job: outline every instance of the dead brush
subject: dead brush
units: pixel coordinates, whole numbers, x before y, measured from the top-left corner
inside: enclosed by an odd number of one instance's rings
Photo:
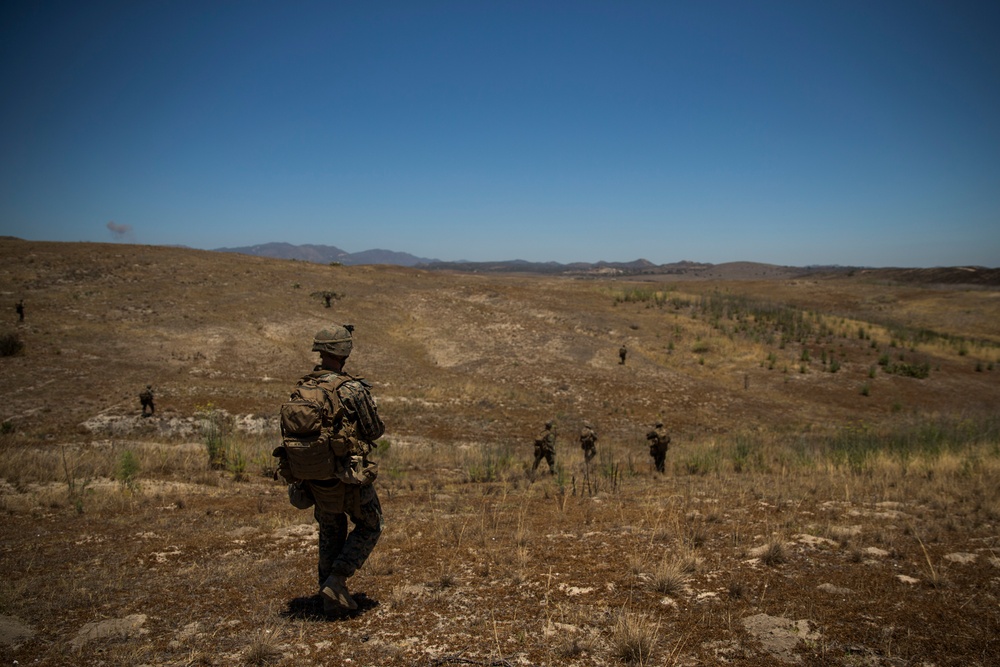
[[[935,568],[928,551],[923,541],[914,530],[914,536],[917,540],[920,546],[928,567],[928,571],[926,581],[928,586],[937,589],[946,587],[948,582],[945,578],[944,574],[939,568]]]
[[[627,571],[634,576],[637,576],[643,573],[646,569],[646,558],[641,554],[633,552],[627,554],[625,560]]]
[[[588,654],[593,654],[595,647],[594,637],[587,634],[574,633],[564,639],[557,648],[557,654],[561,657],[569,660],[582,657]]]
[[[668,596],[675,597],[683,593],[689,577],[687,570],[688,564],[683,560],[677,559],[665,560],[659,563],[652,573],[650,584],[654,591]]]
[[[648,663],[655,647],[660,624],[651,622],[646,616],[622,611],[617,616],[611,629],[609,640],[613,657],[629,664],[643,665]]]
[[[776,539],[771,541],[763,547],[760,557],[762,563],[771,567],[773,567],[787,562],[789,556],[787,548],[781,539]]]
[[[260,667],[277,663],[283,657],[277,647],[279,633],[272,629],[268,628],[256,632],[251,639],[243,658],[244,664],[249,666]]]
[[[702,561],[697,554],[694,548],[684,547],[679,550],[674,559],[683,572],[687,574],[693,574],[697,572]]]

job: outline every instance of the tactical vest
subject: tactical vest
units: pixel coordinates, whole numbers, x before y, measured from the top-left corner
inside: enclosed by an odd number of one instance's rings
[[[384,424],[377,412],[377,406],[369,391],[370,385],[360,378],[331,372],[314,372],[302,378],[288,400],[281,405],[280,418],[282,443],[273,453],[279,460],[279,472],[287,481],[336,479],[353,484],[367,484],[373,482],[377,473],[377,465],[368,461],[367,456],[375,446],[375,441],[384,434]]]

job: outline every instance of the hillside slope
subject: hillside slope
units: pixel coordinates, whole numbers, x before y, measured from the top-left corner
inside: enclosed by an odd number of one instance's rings
[[[997,291],[871,284],[863,276],[794,281],[686,282],[673,285],[531,276],[477,275],[381,266],[332,266],[167,247],[3,241],[0,291],[11,304],[8,328],[24,339],[24,355],[3,358],[2,420],[50,437],[73,430],[97,414],[136,414],[138,391],[148,382],[156,387],[161,417],[189,415],[208,403],[236,414],[273,415],[292,383],[314,363],[310,336],[330,321],[356,324],[356,350],[347,368],[374,381],[392,432],[396,435],[459,441],[469,438],[524,439],[549,417],[572,427],[587,417],[618,439],[640,438],[649,422],[663,417],[682,438],[763,426],[798,429],[856,420],[878,420],[900,412],[982,410],[1000,404],[1000,374],[984,371],[997,359]],[[812,330],[804,339],[784,341],[765,311],[777,306],[806,314]],[[926,380],[872,371],[883,356],[932,368]],[[22,326],[15,323],[12,302],[24,298],[27,316]],[[709,312],[703,305],[714,293],[726,312]],[[626,363],[619,365],[617,351],[623,342],[630,350]],[[322,292],[336,292],[331,308],[324,307]],[[826,356],[837,359],[837,372],[828,372]]]

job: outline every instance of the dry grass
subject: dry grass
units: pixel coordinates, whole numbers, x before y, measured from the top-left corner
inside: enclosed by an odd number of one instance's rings
[[[660,284],[661,302],[614,301],[625,283],[514,276],[461,276],[382,267],[324,267],[163,248],[1,242],[8,256],[5,290],[23,292],[30,305],[22,355],[2,358],[0,453],[0,612],[33,627],[35,638],[4,647],[22,664],[428,664],[456,657],[478,664],[718,664],[766,664],[777,659],[740,622],[759,613],[810,621],[823,635],[796,647],[809,664],[850,664],[830,656],[864,656],[869,664],[986,664],[995,651],[1000,459],[997,376],[973,365],[995,360],[995,292],[870,285],[858,276],[795,284],[782,281]],[[323,618],[315,595],[316,532],[309,512],[295,511],[270,475],[274,412],[298,375],[313,363],[305,339],[332,314],[308,296],[324,288],[338,291],[337,319],[360,324],[353,370],[372,379],[390,432],[376,453],[386,530],[373,556],[350,582],[363,604],[359,615]],[[717,291],[798,304],[817,329],[803,344],[749,334],[738,320],[711,321],[692,304]],[[559,476],[530,475],[532,437],[549,418],[557,420]],[[222,408],[232,418],[222,468],[211,468],[200,419]],[[868,371],[884,351],[931,360],[931,378],[920,380]],[[665,476],[653,473],[643,435],[657,417],[666,418],[673,438]],[[145,615],[135,633],[69,645],[86,623]],[[983,341],[960,351],[943,338],[888,348],[901,323]],[[575,435],[584,417],[599,429],[598,458],[586,469]],[[134,393],[149,381],[158,389],[157,417],[142,420]],[[835,374],[821,368],[823,350],[843,363]],[[60,405],[51,388],[69,384],[76,393]],[[616,362],[623,338],[632,352],[624,368]],[[811,350],[806,374],[796,372],[803,346]],[[240,430],[235,421],[251,417],[262,433]],[[857,393],[861,381],[871,382],[870,397]]]
[[[622,612],[618,614],[612,627],[610,640],[612,656],[628,664],[643,665],[648,665],[656,645],[659,625],[644,616],[631,613]]]

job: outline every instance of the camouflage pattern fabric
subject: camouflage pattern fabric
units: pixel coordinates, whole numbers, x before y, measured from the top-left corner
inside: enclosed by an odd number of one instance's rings
[[[152,390],[148,387],[141,392],[140,392],[139,396],[143,414],[145,414],[147,408],[149,408],[151,414],[155,413],[154,398]]]
[[[589,426],[584,426],[581,432],[580,437],[581,449],[584,451],[585,461],[589,463],[596,454],[596,444],[597,436],[595,431]]]
[[[553,430],[546,428],[535,440],[535,456],[532,471],[536,470],[543,457],[548,463],[550,470],[554,472],[555,462],[555,446],[556,436]]]
[[[304,482],[315,501],[314,515],[319,525],[319,552],[318,571],[320,587],[330,574],[350,577],[362,566],[377,544],[384,527],[383,517],[379,499],[373,485],[360,486],[347,484],[334,480],[315,481],[308,480]],[[347,525],[348,516],[355,526],[348,534]]]
[[[653,430],[647,433],[646,437],[650,444],[649,454],[654,460],[655,467],[658,472],[665,472],[665,459],[671,439],[669,435],[664,431],[662,425],[657,425]]]

